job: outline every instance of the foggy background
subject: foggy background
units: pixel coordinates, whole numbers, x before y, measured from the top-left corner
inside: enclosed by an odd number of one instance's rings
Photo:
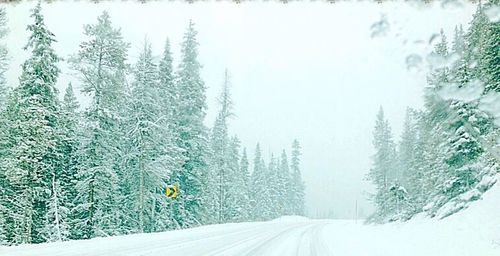
[[[194,21],[198,32],[199,60],[203,67],[201,75],[207,87],[208,114],[205,125],[212,127],[218,108],[216,98],[221,88],[225,67],[230,71],[235,115],[230,122],[230,133],[238,135],[252,160],[256,143],[260,141],[267,163],[270,153],[279,154],[284,147],[289,153],[292,140],[298,138],[303,150],[301,169],[307,188],[306,201],[309,217],[353,218],[356,199],[361,215],[369,214],[373,208],[367,198],[372,186],[364,179],[371,165],[372,145],[372,132],[377,111],[382,105],[391,124],[395,138],[399,138],[407,106],[418,108],[422,103],[422,91],[426,80],[424,72],[408,72],[405,60],[409,54],[422,55],[432,49],[429,39],[442,28],[450,39],[455,25],[462,24],[467,27],[476,6],[468,2],[443,1],[425,5],[403,2],[376,3],[355,1],[334,3],[316,2],[283,3],[273,2],[253,2],[237,4],[229,2],[199,2],[192,4],[181,2],[106,2],[97,4],[85,2],[57,1],[41,5],[47,25],[58,41],[55,48],[60,57],[66,58],[77,52],[79,43],[83,40],[83,25],[96,22],[102,11],[107,10],[115,27],[121,27],[125,40],[131,43],[129,63],[134,63],[146,37],[152,44],[157,60],[162,53],[166,38],[170,38],[175,64],[179,55],[179,47],[190,18]],[[7,79],[11,86],[17,86],[21,64],[28,55],[21,49],[27,41],[26,25],[32,21],[28,12],[37,2],[24,2],[17,4],[1,4],[7,10],[10,33],[6,38],[11,58]],[[62,92],[70,81],[78,89],[79,81],[73,78],[65,62],[60,64],[63,72],[57,84]],[[374,35],[372,26],[381,20],[383,14],[388,24],[381,33]],[[80,95],[80,103],[85,106],[86,99]]]

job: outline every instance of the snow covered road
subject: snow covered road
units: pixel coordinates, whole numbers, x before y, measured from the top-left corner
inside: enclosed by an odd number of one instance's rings
[[[479,255],[484,256],[500,256],[500,248],[496,242],[481,236],[473,229],[465,230],[463,226],[441,224],[427,219],[421,222],[380,225],[365,225],[348,220],[311,220],[295,217],[286,217],[275,221],[265,222],[230,224],[205,226],[191,229],[149,234],[142,234],[93,239],[89,240],[33,245],[24,245],[16,247],[0,247],[0,256],[64,256],[68,255],[89,256],[99,255],[110,256],[194,255],[206,256],[225,255],[250,256],[323,255],[356,256],[418,255],[461,256]]]
[[[74,241],[36,245],[26,245],[9,248],[0,248],[0,255],[50,255],[54,256],[59,255],[144,255],[263,255],[328,255],[332,254],[325,245],[324,237],[322,232],[324,227],[331,221],[318,221],[292,217],[268,222],[247,223],[206,226],[192,229],[150,234],[143,234],[95,239],[82,241]]]
[[[300,218],[292,217],[268,222],[231,224],[207,226],[192,229],[150,234],[143,234],[95,239],[83,241],[74,241],[37,245],[26,245],[9,248],[0,248],[0,255],[53,255],[86,255],[166,255],[252,255],[328,255],[332,254],[325,245],[324,237],[322,231],[329,221],[308,220]]]

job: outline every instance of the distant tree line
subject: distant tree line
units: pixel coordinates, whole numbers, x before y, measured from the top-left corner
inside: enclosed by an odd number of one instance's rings
[[[198,44],[194,24],[190,22],[181,45],[181,58],[175,70],[168,39],[159,63],[154,61],[151,44],[146,41],[136,63],[129,66],[127,59],[128,43],[124,41],[120,29],[114,28],[106,11],[99,16],[96,23],[84,26],[84,41],[80,43],[79,50],[67,60],[75,74],[81,89],[92,101],[82,112],[70,83],[60,101],[56,87],[61,59],[52,47],[55,37],[46,26],[39,2],[32,12],[33,21],[27,28],[31,34],[24,49],[31,54],[23,64],[18,86],[14,88],[7,87],[4,75],[8,62],[6,46],[0,45],[0,244],[36,243],[178,229],[214,223],[267,220],[283,215],[304,215],[304,188],[299,167],[301,150],[296,139],[292,144],[290,164],[284,150],[279,158],[272,155],[268,165],[264,164],[260,148],[257,144],[252,172],[246,153],[237,137],[229,135],[228,119],[231,115],[230,83],[227,71],[220,99],[220,110],[213,127],[209,130],[204,124],[207,106],[204,83],[200,76],[201,65],[198,61]],[[179,189],[177,198],[171,200],[164,195],[167,184],[177,184]],[[7,34],[5,9],[0,9],[0,40]]]
[[[433,68],[428,77],[428,85],[425,91],[425,106],[423,110],[408,109],[401,139],[398,145],[394,141],[389,124],[381,107],[377,116],[373,144],[376,152],[373,158],[373,165],[368,178],[377,186],[373,199],[377,211],[371,216],[371,221],[382,222],[397,220],[406,220],[420,213],[430,216],[443,218],[467,207],[469,202],[479,199],[483,193],[490,188],[495,181],[493,177],[500,170],[500,151],[498,140],[500,134],[498,114],[488,109],[500,99],[500,21],[490,20],[485,11],[489,8],[498,8],[499,1],[491,1],[483,6],[480,3],[467,31],[462,30],[462,26],[456,27],[453,41],[450,47],[442,30],[440,35],[441,41],[436,44],[434,51],[431,55]]]

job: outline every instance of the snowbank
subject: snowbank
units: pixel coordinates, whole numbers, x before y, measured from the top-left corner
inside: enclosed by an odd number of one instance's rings
[[[418,216],[407,222],[400,222],[381,225],[353,225],[352,220],[327,226],[324,231],[325,236],[328,236],[329,248],[338,255],[374,256],[500,256],[500,186],[498,182],[489,190],[483,194],[483,198],[473,202],[464,210],[444,219],[435,218],[431,219],[423,215]]]

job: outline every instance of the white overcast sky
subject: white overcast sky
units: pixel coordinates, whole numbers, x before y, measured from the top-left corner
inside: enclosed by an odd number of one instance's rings
[[[378,107],[383,105],[396,137],[400,135],[406,107],[420,107],[422,90],[425,83],[425,74],[407,72],[405,57],[413,53],[422,55],[432,49],[427,43],[430,37],[442,28],[451,37],[454,26],[458,24],[468,25],[476,6],[468,2],[436,1],[432,4],[422,5],[398,1],[379,4],[369,2],[348,1],[331,4],[319,1],[312,2],[306,1],[286,4],[254,1],[237,4],[229,2],[198,2],[194,4],[167,1],[142,4],[136,2],[108,1],[98,4],[81,1],[57,1],[42,4],[47,25],[59,40],[54,47],[63,59],[76,52],[83,37],[83,24],[96,23],[96,19],[105,9],[109,12],[115,27],[121,27],[125,40],[131,43],[128,60],[133,64],[146,36],[151,43],[158,59],[161,55],[166,37],[170,37],[174,57],[178,60],[180,43],[190,18],[194,21],[199,34],[199,60],[203,64],[202,75],[207,87],[208,107],[207,125],[212,126],[217,109],[216,98],[222,84],[224,69],[228,68],[231,74],[235,117],[230,122],[231,133],[237,134],[251,155],[257,142],[261,143],[267,158],[271,152],[278,154],[284,147],[289,152],[291,141],[296,137],[303,146],[302,168],[307,187],[307,202],[310,214],[314,215],[332,211],[340,218],[352,218],[356,199],[365,214],[372,209],[365,197],[371,186],[364,179],[370,167],[372,148],[372,132]],[[7,9],[10,31],[6,40],[12,60],[7,76],[10,85],[17,85],[21,64],[27,56],[22,49],[27,40],[26,25],[30,22],[29,11],[36,2],[23,2],[18,4],[1,4]],[[382,14],[386,15],[389,26],[386,36],[371,38],[370,25],[380,20]],[[72,76],[66,64],[62,62],[63,73],[58,82],[61,92],[70,81],[77,87],[79,82]]]

